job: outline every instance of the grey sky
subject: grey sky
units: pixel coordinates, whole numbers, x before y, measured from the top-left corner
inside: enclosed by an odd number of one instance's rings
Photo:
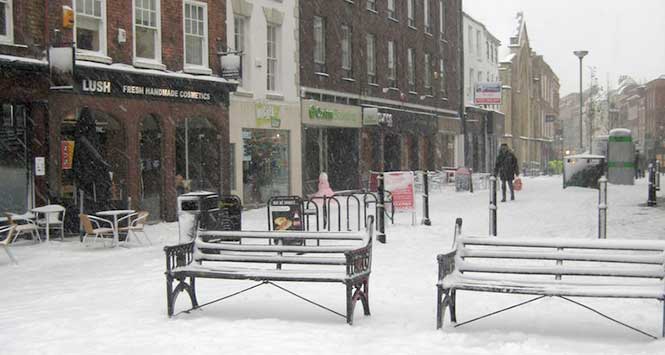
[[[476,19],[484,23],[495,36],[501,40],[503,46],[507,43],[516,26],[515,16],[518,11],[523,11],[527,25],[527,29],[533,49],[542,54],[559,77],[561,84],[561,96],[579,91],[579,61],[571,52],[578,49],[589,49],[590,53],[584,60],[584,85],[586,89],[590,77],[588,65],[596,67],[600,84],[606,86],[608,72],[611,86],[615,87],[619,75],[627,74],[632,76],[639,82],[647,82],[665,73],[665,0],[636,0],[632,1],[614,0],[464,0],[464,10]],[[507,53],[504,46],[501,53]]]

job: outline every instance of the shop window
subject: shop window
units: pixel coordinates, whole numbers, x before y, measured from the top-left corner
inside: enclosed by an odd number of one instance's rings
[[[278,31],[279,27],[273,24],[268,24],[267,29],[267,41],[266,45],[267,53],[266,63],[267,65],[267,90],[272,91],[276,91],[278,87],[278,70],[279,66],[278,57]]]
[[[2,179],[0,186],[0,212],[13,212],[22,213],[28,209],[31,198],[29,194],[29,188],[31,181],[28,135],[32,131],[26,107],[21,105],[0,104],[0,175]]]
[[[75,21],[76,25],[75,29],[76,33],[76,45],[79,50],[88,51],[94,54],[106,55],[106,4],[105,0],[77,0],[74,2],[76,18]]]
[[[345,70],[345,76],[350,78],[352,75],[352,32],[351,28],[347,25],[341,25],[341,40],[342,62],[342,69]]]
[[[185,71],[187,71],[204,74],[210,74],[210,70],[208,67],[208,48],[207,44],[208,33],[207,4],[202,2],[185,0],[183,5],[184,9],[185,65]]]
[[[13,21],[12,0],[0,0],[0,42],[5,43],[13,43]]]
[[[220,160],[217,130],[208,119],[201,117],[185,118],[178,122],[176,129],[176,189],[180,192],[186,192],[199,190],[218,191],[220,186]]]
[[[142,119],[140,129],[140,178],[139,185],[140,189],[139,202],[140,208],[149,212],[151,219],[160,219],[162,203],[161,198],[163,191],[162,187],[163,183],[162,154],[162,137],[161,128],[158,119],[154,116],[150,115]]]
[[[375,48],[375,36],[372,34],[366,34],[367,56],[367,69],[368,83],[372,84],[376,84],[376,68],[375,53],[376,55]]]
[[[388,86],[392,88],[396,88],[397,86],[396,53],[396,48],[395,41],[388,41]]]
[[[161,63],[161,29],[160,4],[160,0],[134,0],[134,9],[135,55],[138,60],[146,60]]]
[[[243,129],[242,133],[243,143],[243,184],[244,196],[243,200],[245,204],[265,204],[271,196],[288,195],[290,183],[289,170],[290,165],[289,154],[290,149],[289,142],[289,132],[284,130],[250,129]]]

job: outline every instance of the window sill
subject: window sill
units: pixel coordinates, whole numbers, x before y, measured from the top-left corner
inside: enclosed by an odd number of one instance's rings
[[[141,60],[135,59],[134,64],[135,67],[139,68],[152,69],[164,71],[166,70],[166,65],[163,64],[158,62],[153,61]]]
[[[185,73],[203,75],[210,75],[212,74],[212,70],[210,68],[201,66],[186,66],[182,69]]]
[[[434,35],[430,32],[426,31],[424,32],[425,36],[432,38],[433,36]]]
[[[352,78],[347,77],[343,77],[342,80],[344,81],[351,82],[355,82],[356,80]]]
[[[448,42],[444,37],[440,37],[440,41],[446,44],[448,44]]]
[[[386,17],[389,18],[387,19],[396,23],[399,23],[399,20],[397,18],[390,16]]]
[[[400,89],[397,87],[389,87],[388,90],[393,91],[400,92]]]
[[[239,89],[232,93],[233,95],[234,96],[250,98],[253,98],[254,96],[253,92],[245,91],[244,91],[241,89]]]
[[[371,9],[367,8],[367,12],[368,10],[369,12],[374,14],[378,14],[378,11],[374,9]]]
[[[408,28],[413,30],[417,31],[417,28],[413,25],[408,25]]]
[[[280,101],[284,101],[284,95],[279,93],[273,92],[269,92],[267,93],[266,94],[266,98],[271,100]]]
[[[28,45],[16,44],[10,41],[6,41],[0,40],[0,46],[4,46],[18,48],[28,48]]]
[[[377,83],[369,82],[368,85],[373,87],[377,87],[378,89],[379,85]]]
[[[79,60],[96,62],[108,64],[112,64],[112,59],[109,57],[100,53],[84,51],[77,51],[76,54],[76,60]]]
[[[418,93],[415,91],[409,91],[409,94],[412,95],[416,95],[417,97]]]
[[[328,73],[320,72],[315,72],[314,74],[318,76],[328,78],[329,76],[329,74]]]
[[[352,0],[345,0],[346,2],[350,4],[354,4],[354,1]]]

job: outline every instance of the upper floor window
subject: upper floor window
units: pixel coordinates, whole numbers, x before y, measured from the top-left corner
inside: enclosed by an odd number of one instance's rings
[[[151,60],[149,61],[161,62],[161,46],[160,33],[161,29],[160,12],[160,0],[134,0],[135,7],[134,11],[135,51],[135,58]]]
[[[274,24],[268,23],[267,28],[267,38],[266,42],[267,46],[267,56],[266,60],[267,66],[267,90],[272,91],[277,91],[278,57],[278,31],[279,27]]]
[[[397,87],[396,54],[396,48],[395,41],[388,41],[388,81],[388,87]]]
[[[376,0],[367,0],[367,9],[372,11],[376,11]]]
[[[415,22],[415,0],[407,0],[407,9],[408,21],[408,25],[412,27],[415,27],[416,23]]]
[[[431,94],[431,63],[430,54],[425,52],[424,57],[424,85],[426,93]]]
[[[411,91],[415,91],[415,52],[413,48],[408,48],[407,53],[407,58],[408,80],[409,90]]]
[[[486,41],[486,54],[487,60],[491,62],[490,51],[490,45],[489,41]]]
[[[476,53],[480,59],[482,56],[481,45],[481,34],[479,30],[476,30]]]
[[[425,0],[423,1],[424,9],[424,28],[426,33],[432,33],[431,23],[430,14],[430,0]]]
[[[439,64],[439,86],[440,91],[445,98],[446,92],[446,81],[445,64],[443,59],[440,59]]]
[[[372,34],[367,34],[366,38],[367,52],[367,68],[368,82],[374,84],[376,83],[376,58],[375,53],[376,55],[375,49],[376,51],[375,42],[375,36]]]
[[[5,43],[13,43],[13,21],[12,0],[0,0],[0,42]]]
[[[468,51],[469,53],[473,53],[474,48],[473,43],[473,37],[474,33],[473,32],[473,28],[470,26],[468,26],[468,32],[467,30],[468,36]]]
[[[313,25],[314,35],[314,59],[315,67],[317,72],[326,72],[325,66],[326,62],[326,50],[325,35],[326,31],[325,24],[325,19],[319,16],[315,16]]]
[[[104,55],[106,54],[106,7],[105,0],[75,0],[75,17],[76,47],[79,49],[94,52]]]
[[[185,69],[191,71],[200,71],[209,75],[210,71],[208,67],[208,31],[207,4],[202,2],[187,0],[184,3],[185,62]]]
[[[387,0],[387,5],[388,17],[394,19],[396,19],[395,0]]]
[[[245,48],[245,17],[236,15],[234,17],[234,50],[239,53],[244,52]]]
[[[342,68],[348,72],[346,74],[348,77],[352,68],[352,33],[351,28],[347,25],[341,25],[341,38],[342,64]]]
[[[445,1],[443,0],[439,0],[439,26],[440,38],[442,39],[444,38],[445,28]]]

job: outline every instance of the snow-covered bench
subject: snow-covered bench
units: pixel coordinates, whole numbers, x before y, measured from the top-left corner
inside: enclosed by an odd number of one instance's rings
[[[345,318],[348,324],[352,324],[355,305],[360,300],[363,306],[364,314],[369,315],[369,279],[371,267],[373,220],[369,219],[367,231],[359,233],[334,233],[293,232],[231,231],[227,232],[213,231],[200,231],[195,241],[190,243],[165,247],[166,259],[167,308],[169,317],[173,315],[176,298],[180,292],[186,291],[190,297],[193,310],[214,302],[198,305],[195,288],[195,279],[201,278],[251,280],[273,285],[291,294],[295,294],[274,283],[280,281],[343,283],[346,287],[346,314],[339,313],[296,295],[298,297]],[[177,287],[173,287],[173,281],[177,281]]]
[[[459,326],[516,307],[512,306],[466,322],[457,324],[455,309],[456,305],[456,292],[461,290],[472,291],[534,295],[539,296],[520,305],[545,297],[558,297],[574,303],[648,336],[653,336],[609,317],[568,297],[589,297],[651,299],[665,301],[665,242],[657,240],[562,239],[546,237],[538,237],[518,239],[507,239],[492,237],[473,237],[461,235],[461,218],[456,221],[456,240],[453,251],[438,256],[437,329],[441,328],[445,312],[448,307],[452,324]],[[663,312],[663,335],[665,338],[665,302]]]

